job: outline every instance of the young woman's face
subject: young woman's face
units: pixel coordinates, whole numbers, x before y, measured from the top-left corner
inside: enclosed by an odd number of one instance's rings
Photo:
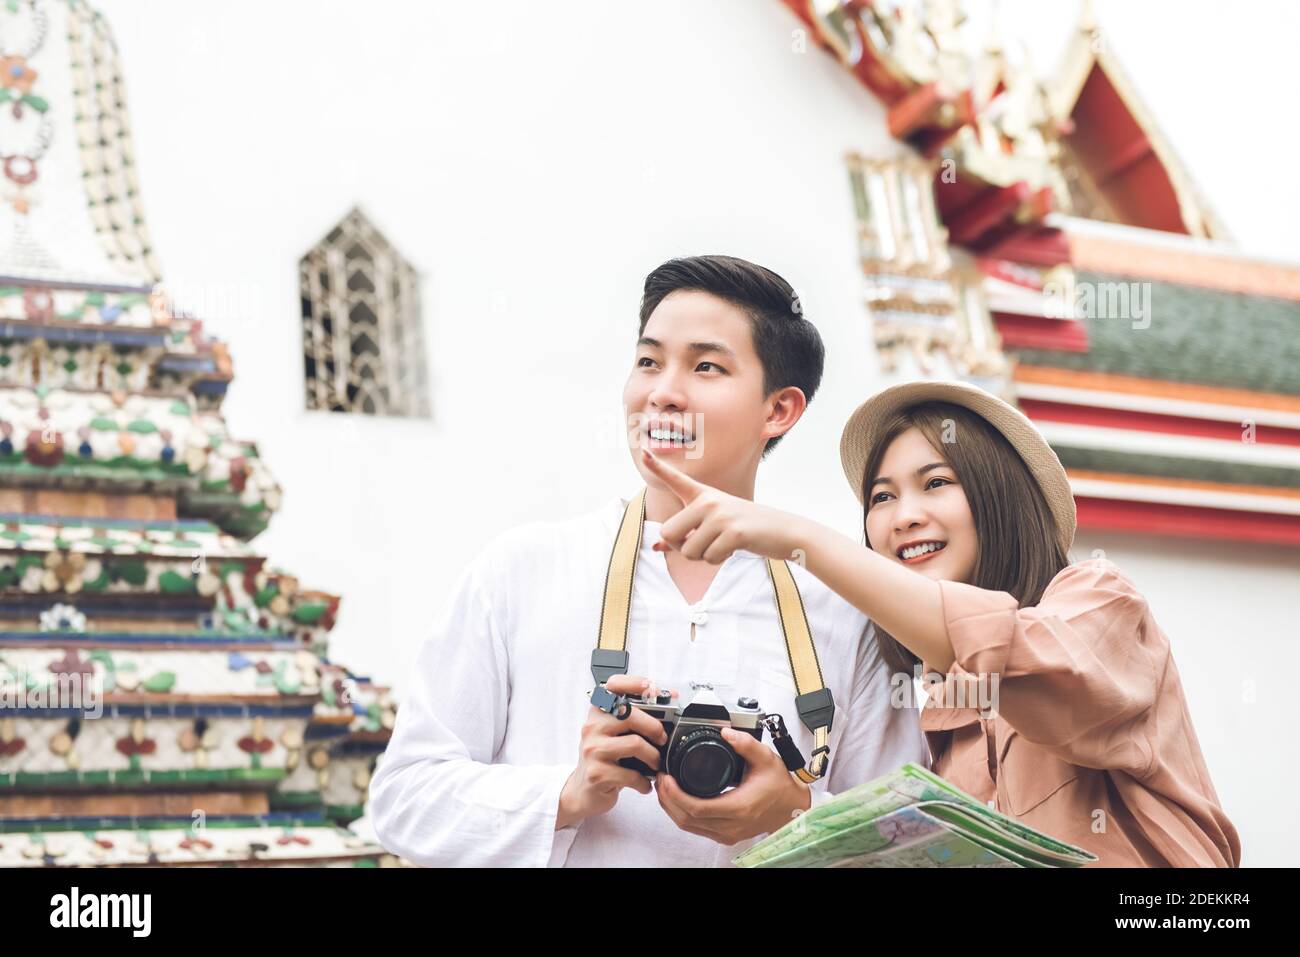
[[[967,582],[973,572],[979,544],[967,498],[955,472],[919,430],[913,427],[897,436],[888,447],[867,494],[866,534],[874,550],[933,579]]]

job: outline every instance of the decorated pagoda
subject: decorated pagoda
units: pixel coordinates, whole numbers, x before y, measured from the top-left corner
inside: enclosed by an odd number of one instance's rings
[[[847,155],[866,305],[883,371],[900,378],[941,377],[972,381],[1019,405],[1050,441],[1071,478],[1080,528],[1287,546],[1300,545],[1300,265],[1253,255],[1235,246],[1141,98],[1086,1],[1062,62],[1047,76],[1008,54],[999,36],[971,37],[957,0],[780,0],[795,16],[795,33],[810,37],[880,100],[896,147],[888,156]]]
[[[371,772],[395,718],[388,693],[327,659],[327,646],[340,598],[304,587],[290,574],[271,568],[250,544],[276,511],[281,491],[252,443],[231,437],[220,410],[233,370],[227,350],[167,297],[145,226],[115,45],[103,17],[81,0],[10,0],[0,4],[0,545],[0,866],[386,864],[397,860],[345,826],[361,816]]]

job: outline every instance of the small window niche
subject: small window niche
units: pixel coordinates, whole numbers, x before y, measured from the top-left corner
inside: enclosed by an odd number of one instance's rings
[[[354,208],[299,261],[305,378],[305,405],[310,410],[429,419],[430,411],[419,290],[419,274],[360,210]]]

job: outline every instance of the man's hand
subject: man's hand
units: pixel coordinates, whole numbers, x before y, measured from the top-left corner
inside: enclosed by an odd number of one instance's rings
[[[661,723],[635,707],[624,721],[592,706],[581,732],[578,763],[561,792],[556,824],[557,829],[575,824],[588,817],[607,812],[617,803],[620,789],[631,788],[648,795],[652,788],[650,780],[637,771],[618,765],[622,758],[638,758],[653,770],[659,767],[659,748],[668,742]],[[605,687],[616,694],[652,694],[655,690],[646,678],[616,674],[606,682]]]
[[[793,558],[799,543],[802,520],[796,516],[731,495],[697,481],[643,448],[641,454],[646,470],[683,503],[683,508],[661,525],[661,540],[653,546],[656,551],[678,550],[686,558],[719,565],[737,550],[746,550],[764,557],[781,560]]]
[[[660,804],[679,828],[729,846],[750,838],[775,831],[792,819],[797,812],[811,808],[811,792],[807,786],[791,775],[776,752],[748,734],[725,727],[721,733],[747,765],[741,785],[714,798],[700,799],[687,794],[671,776],[661,773],[656,776],[655,788]]]

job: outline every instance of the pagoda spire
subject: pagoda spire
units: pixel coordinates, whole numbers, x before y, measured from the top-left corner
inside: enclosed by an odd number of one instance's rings
[[[204,333],[202,318],[175,314],[156,285],[159,273],[145,230],[116,49],[105,20],[81,0],[0,0],[0,866],[357,863],[393,861],[380,847],[341,826],[361,816],[371,772],[396,720],[389,692],[326,657],[341,596],[304,587],[250,545],[277,508],[281,490],[252,443],[233,438],[219,408],[234,373],[226,346]]]
[[[107,21],[83,0],[3,0],[0,4],[0,279],[104,287],[152,288],[161,278],[143,214],[118,51]]]

